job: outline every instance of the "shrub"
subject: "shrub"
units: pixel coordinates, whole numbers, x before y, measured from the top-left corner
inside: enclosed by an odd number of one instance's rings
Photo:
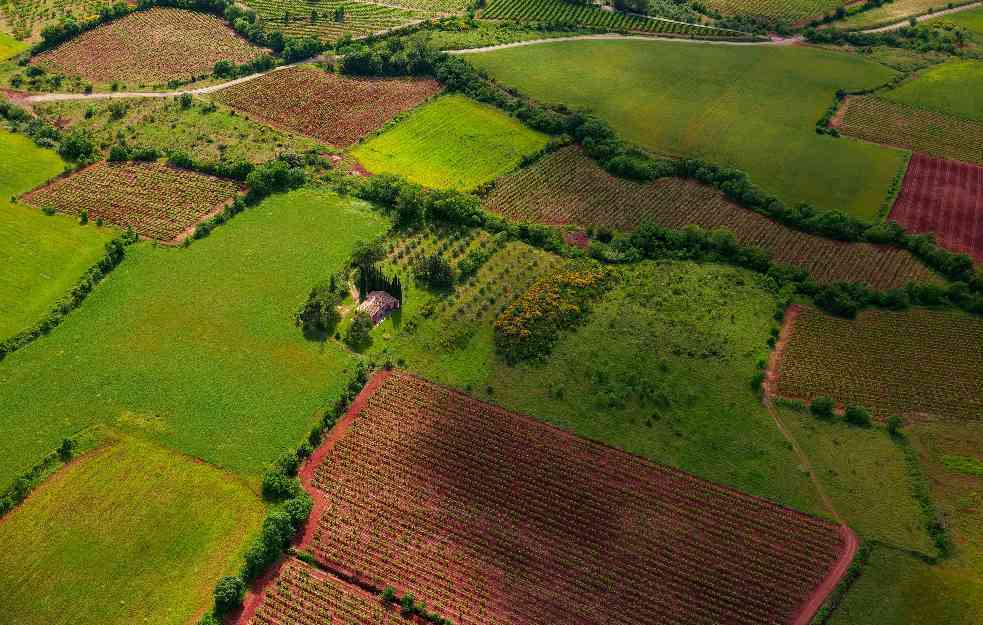
[[[901,430],[903,426],[903,422],[901,418],[897,415],[893,415],[887,418],[886,424],[887,430],[889,434],[893,437],[899,436],[901,434]]]
[[[370,316],[365,311],[357,311],[354,316],[344,338],[345,343],[355,350],[368,345],[371,341],[370,333],[374,325]]]
[[[220,579],[217,583],[214,590],[215,610],[218,615],[223,615],[238,608],[242,603],[245,592],[245,585],[242,579],[236,576],[227,576]]]
[[[392,603],[395,602],[397,596],[395,590],[392,586],[386,586],[382,592],[381,595],[382,600],[388,603]]]
[[[73,456],[76,445],[75,441],[69,438],[64,438],[57,451],[59,458],[64,462],[68,462]]]
[[[313,507],[313,500],[306,492],[301,491],[294,497],[288,500],[284,505],[283,509],[288,515],[295,530],[300,528],[307,522]]]
[[[868,410],[861,406],[854,406],[852,405],[847,407],[844,415],[846,422],[852,425],[860,427],[869,427],[871,423],[871,418]]]
[[[446,290],[451,288],[453,284],[453,271],[449,264],[440,254],[435,253],[417,260],[413,269],[415,279],[432,289],[442,290]]]
[[[262,493],[264,498],[275,501],[286,499],[294,496],[298,491],[299,485],[295,479],[287,475],[279,469],[273,468],[264,473],[262,484]]]
[[[90,136],[85,132],[76,130],[68,134],[62,141],[58,151],[61,156],[67,160],[77,162],[82,162],[87,160],[92,157],[95,152],[95,146]]]
[[[343,298],[327,284],[318,286],[311,290],[307,300],[298,312],[295,321],[297,326],[301,327],[305,335],[318,334],[318,333],[331,334],[341,319],[340,314],[337,309]]]
[[[834,415],[835,402],[832,398],[825,396],[819,396],[812,400],[809,409],[812,414],[820,418],[831,419]]]

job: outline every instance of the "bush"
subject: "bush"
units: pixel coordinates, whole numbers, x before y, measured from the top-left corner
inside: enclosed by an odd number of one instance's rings
[[[299,485],[295,479],[287,475],[277,468],[272,468],[264,473],[262,484],[262,494],[264,498],[275,501],[286,499],[294,496],[298,491]]]
[[[832,398],[824,396],[817,396],[811,403],[809,409],[811,413],[817,417],[827,419],[833,418],[834,414],[835,403]]]
[[[353,349],[359,349],[368,345],[371,341],[370,333],[374,325],[370,316],[364,311],[357,311],[354,316],[344,338],[345,343]]]
[[[219,615],[224,615],[240,607],[245,593],[245,585],[242,579],[236,576],[227,576],[220,579],[214,588],[215,612]]]
[[[299,529],[307,522],[313,507],[313,500],[306,492],[302,491],[294,497],[288,500],[284,505],[284,510],[288,515],[295,530]]]
[[[329,284],[324,284],[312,289],[307,300],[298,312],[295,321],[296,325],[302,328],[305,335],[320,334],[331,334],[341,319],[338,309],[342,299],[335,289],[331,289]]]
[[[892,437],[900,436],[903,425],[902,419],[898,415],[893,415],[887,418],[886,424],[887,430]]]
[[[76,130],[68,134],[62,141],[58,151],[61,156],[67,160],[75,162],[82,162],[91,158],[95,152],[95,146],[90,136],[85,132]]]
[[[433,254],[419,259],[415,264],[413,270],[415,279],[421,283],[432,289],[441,290],[447,290],[451,288],[453,284],[453,271],[448,262],[438,253]]]
[[[844,415],[846,422],[852,425],[860,427],[869,427],[871,423],[871,418],[868,410],[861,406],[854,406],[852,405],[847,407]]]
[[[73,456],[76,445],[75,441],[69,438],[64,438],[57,451],[58,455],[62,462],[68,462]]]

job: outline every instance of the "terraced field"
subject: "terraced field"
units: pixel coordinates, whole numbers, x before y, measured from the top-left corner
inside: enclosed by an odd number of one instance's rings
[[[865,405],[881,418],[896,415],[911,419],[940,418],[971,420],[983,419],[983,379],[979,374],[979,366],[983,359],[983,320],[962,313],[916,309],[904,312],[864,310],[853,321],[829,316],[807,305],[795,321],[793,332],[780,365],[778,388],[781,395],[809,400],[820,395],[830,396],[840,403]]]
[[[693,181],[666,179],[644,184],[613,177],[602,169],[577,147],[569,147],[546,156],[534,165],[499,181],[484,201],[484,207],[514,220],[556,224],[573,224],[630,230],[648,221],[667,228],[680,229],[692,223],[707,229],[725,228],[733,232],[740,243],[761,247],[771,253],[773,260],[805,269],[820,283],[862,282],[876,289],[899,288],[910,282],[940,282],[940,278],[906,251],[880,246],[844,243],[796,231],[728,201],[720,192]]]
[[[918,151],[940,158],[964,161],[983,165],[983,123],[953,117],[886,100],[875,96],[857,96],[847,98],[844,116],[836,126],[842,134],[869,141]]]
[[[368,79],[344,77],[309,67],[294,67],[285,70],[272,72],[262,77],[218,92],[215,99],[273,126],[306,135],[336,146],[347,147],[384,125],[398,114],[414,107],[436,94],[442,88],[436,81],[428,79]]]
[[[311,36],[332,42],[346,35],[359,37],[409,24],[435,15],[436,11],[400,8],[399,2],[364,2],[357,0],[245,0],[245,4],[256,10],[263,23],[270,29],[294,36]]]
[[[254,59],[265,51],[246,41],[229,28],[223,20],[208,14],[169,8],[154,8],[131,14],[87,32],[35,57],[35,63],[60,72],[81,76],[87,80],[100,83],[111,82],[161,84],[174,79],[189,79],[211,73],[215,63],[222,60],[243,63]]]

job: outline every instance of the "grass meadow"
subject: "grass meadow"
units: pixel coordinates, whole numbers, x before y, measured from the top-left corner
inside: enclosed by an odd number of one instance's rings
[[[0,610],[7,625],[22,625],[82,623],[89,625],[126,625],[151,622],[157,625],[183,625],[189,622],[210,600],[212,587],[219,577],[237,570],[246,539],[258,528],[265,511],[263,503],[244,483],[213,467],[135,438],[110,436],[110,440],[59,471],[0,523],[0,563],[5,581],[0,587]]]
[[[944,114],[980,122],[983,122],[983,109],[980,105],[983,100],[983,61],[965,60],[958,60],[941,64],[922,71],[915,79],[904,83],[896,89],[883,93],[883,98],[903,104]]]
[[[370,173],[398,173],[412,181],[433,188],[449,188],[471,190],[504,174],[518,166],[523,156],[534,153],[546,146],[548,138],[541,133],[532,130],[494,107],[478,103],[458,94],[442,97],[410,113],[403,121],[353,149],[352,154]]]
[[[873,220],[905,156],[900,150],[816,134],[813,126],[832,102],[837,89],[851,90],[883,84],[896,74],[893,70],[850,54],[805,47],[738,47],[676,42],[583,41],[551,43],[471,55],[468,60],[501,81],[536,99],[590,109],[611,123],[626,139],[662,155],[695,156],[748,171],[754,182],[790,203],[810,202],[822,209],[838,209]]]
[[[39,211],[11,202],[11,198],[30,190],[62,172],[65,164],[55,152],[40,148],[23,136],[0,130],[0,266],[4,267],[0,275],[0,341],[29,327],[41,319],[104,253],[104,244],[113,237],[113,232],[107,228],[98,228],[93,224],[80,226],[77,220],[64,216],[45,216]]]
[[[185,453],[242,474],[256,476],[267,462],[286,449],[295,447],[318,417],[314,412],[344,386],[353,357],[335,344],[306,341],[292,319],[311,287],[342,267],[356,241],[380,235],[389,225],[363,203],[345,199],[326,191],[307,189],[275,196],[238,216],[189,248],[165,248],[142,242],[129,248],[126,260],[54,332],[0,361],[0,387],[5,388],[0,410],[0,488],[60,442],[60,437],[99,421],[123,430],[139,432]]]
[[[4,32],[0,32],[0,60],[4,60],[14,56],[25,50],[28,46],[25,42],[19,41]]]

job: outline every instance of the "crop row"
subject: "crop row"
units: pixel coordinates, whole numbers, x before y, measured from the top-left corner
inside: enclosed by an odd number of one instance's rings
[[[647,18],[614,11],[605,10],[591,4],[575,4],[559,0],[491,0],[482,12],[482,17],[493,19],[506,19],[530,22],[547,22],[564,23],[601,28],[606,28],[617,31],[631,31],[651,33],[710,36],[718,36],[731,34],[721,30],[673,21]]]
[[[842,550],[842,540],[832,524],[565,433],[412,376],[394,373],[380,385],[315,474],[315,484],[329,500],[315,530],[313,550],[320,563],[352,573],[374,584],[410,591],[441,615],[461,624],[625,624],[729,622],[735,625],[786,622],[825,575]]]
[[[845,102],[846,109],[842,120],[836,125],[840,132],[846,135],[878,143],[900,147],[942,158],[951,159],[983,165],[983,123],[953,117],[870,96],[851,96]]]
[[[163,83],[173,79],[184,79],[211,73],[215,62],[222,60],[244,63],[260,55],[263,51],[239,36],[217,17],[202,13],[169,8],[156,8],[134,13],[94,29],[36,57],[37,64],[68,74],[81,76],[87,80],[99,82],[120,81],[130,83],[144,82]]]
[[[381,127],[400,113],[416,106],[438,92],[441,87],[436,81],[427,79],[359,79],[344,77],[317,69],[301,67],[292,67],[222,90],[216,96],[218,100],[273,126],[306,135],[340,147],[347,147],[369,133]]]
[[[377,3],[354,0],[246,0],[246,4],[256,10],[262,24],[270,30],[276,30],[291,36],[311,36],[326,40],[333,41],[347,34],[356,37],[367,35],[396,27],[431,16],[432,12],[418,11],[389,6],[384,2]]]
[[[236,183],[197,173],[174,168],[158,163],[136,163],[114,164],[99,162],[80,171],[59,179],[26,195],[24,200],[34,206],[78,216],[84,211],[92,222],[100,219],[124,228],[131,228],[140,235],[164,241],[173,240],[233,197],[239,189]]]
[[[937,159],[916,153],[912,158],[905,176],[902,189],[889,216],[909,231],[918,233],[933,232],[941,245],[955,252],[969,254],[977,262],[983,262],[983,167],[967,163]]]
[[[817,396],[830,396],[842,404],[858,404],[866,406],[879,416],[938,417],[961,419],[983,419],[983,380],[979,369],[983,359],[983,320],[960,313],[915,309],[906,312],[864,311],[853,321],[829,316],[812,307],[805,307],[794,323],[794,329],[779,367],[778,391],[781,395],[809,400]]]
[[[78,19],[82,19],[96,15],[100,6],[107,4],[106,0],[4,0],[0,5],[0,13],[7,28],[19,38],[27,38],[33,33],[49,23],[70,15],[74,16]]]
[[[766,17],[794,23],[832,13],[839,7],[845,5],[845,0],[704,0],[703,5],[707,8],[725,15],[746,15]]]
[[[761,247],[770,253],[774,261],[803,268],[821,284],[840,281],[862,282],[876,289],[898,288],[909,282],[940,282],[939,278],[907,251],[862,243],[844,243],[800,232],[730,202],[718,191],[693,181],[669,178],[647,183],[639,183],[611,176],[577,147],[568,147],[546,156],[534,165],[499,181],[484,201],[485,208],[500,213],[514,220],[556,224],[573,224],[631,230],[648,221],[675,230],[694,224],[706,229],[726,228],[734,233],[739,244]]]

